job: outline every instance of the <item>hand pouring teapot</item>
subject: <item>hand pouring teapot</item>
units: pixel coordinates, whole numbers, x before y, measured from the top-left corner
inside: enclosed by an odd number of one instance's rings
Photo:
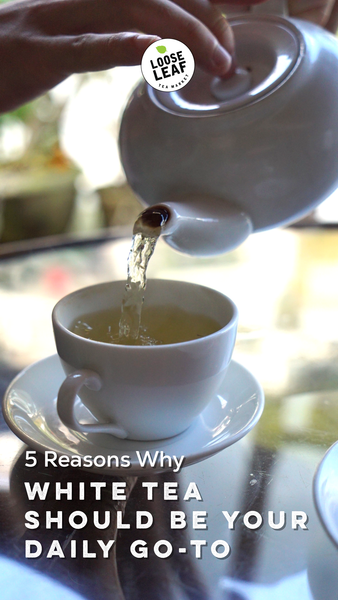
[[[235,248],[252,232],[271,228],[297,220],[329,196],[338,186],[338,43],[335,37],[312,23],[280,16],[253,13],[229,19],[235,36],[238,68],[233,76],[223,81],[197,69],[190,83],[179,91],[161,93],[142,82],[134,92],[123,115],[120,134],[120,144],[122,160],[129,183],[146,205],[164,204],[168,209],[170,216],[164,230],[166,241],[176,249],[190,254],[204,256],[218,254]]]

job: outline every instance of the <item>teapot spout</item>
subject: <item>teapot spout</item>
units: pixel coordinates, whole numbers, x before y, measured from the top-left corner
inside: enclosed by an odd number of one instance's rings
[[[179,251],[190,255],[204,257],[218,255],[232,250],[241,244],[253,230],[253,226],[249,217],[239,208],[223,200],[201,195],[197,195],[193,197],[181,197],[176,201],[165,202],[160,204],[167,209],[169,216],[162,230],[163,237],[170,246]]]

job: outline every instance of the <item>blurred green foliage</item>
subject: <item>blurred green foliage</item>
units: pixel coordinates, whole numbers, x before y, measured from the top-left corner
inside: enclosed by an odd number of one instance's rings
[[[12,118],[16,118],[26,123],[32,114],[34,110],[35,102],[30,102],[6,114],[0,115],[0,126],[7,122]],[[6,2],[9,0],[0,0],[0,2]]]

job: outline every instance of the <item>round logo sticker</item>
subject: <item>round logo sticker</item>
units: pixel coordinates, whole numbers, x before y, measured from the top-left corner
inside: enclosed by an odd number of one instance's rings
[[[168,38],[169,39],[162,39],[152,44],[148,47],[143,55],[141,63],[141,68],[143,76],[148,84],[157,90],[168,92],[183,88],[191,79],[193,75],[195,67],[195,63],[193,55],[189,48],[183,43],[177,40]]]

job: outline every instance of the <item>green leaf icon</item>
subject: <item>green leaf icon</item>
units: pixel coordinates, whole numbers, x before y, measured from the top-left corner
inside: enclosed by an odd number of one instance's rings
[[[160,54],[164,54],[166,51],[166,47],[164,46],[157,46],[156,48]]]

